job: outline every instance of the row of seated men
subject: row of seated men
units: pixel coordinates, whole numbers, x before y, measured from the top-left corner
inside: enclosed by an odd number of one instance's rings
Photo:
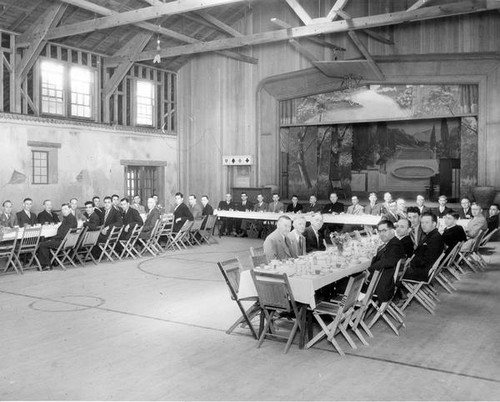
[[[409,207],[407,213],[409,217],[402,217],[395,222],[382,218],[377,227],[380,238],[383,243],[372,260],[369,271],[383,270],[376,292],[379,302],[387,301],[393,297],[395,290],[395,284],[393,278],[396,265],[400,259],[412,258],[408,269],[403,278],[421,281],[426,280],[430,269],[443,251],[450,252],[455,246],[459,242],[474,238],[480,230],[485,229],[486,220],[480,213],[480,207],[476,204],[472,204],[472,210],[473,216],[466,230],[457,223],[459,215],[449,210],[444,217],[446,228],[442,234],[438,231],[437,224],[438,220],[436,215],[431,212],[425,212],[421,215],[418,207]],[[302,216],[295,217],[293,221],[287,215],[281,215],[277,222],[276,230],[269,235],[264,242],[264,252],[268,260],[295,258],[311,252],[325,250],[325,243],[331,243],[329,230],[323,223],[323,217],[321,213],[315,213],[310,220],[310,226],[306,226],[306,218]],[[337,292],[342,292],[348,278],[322,291],[327,297],[331,297]],[[406,297],[400,293],[399,298]]]

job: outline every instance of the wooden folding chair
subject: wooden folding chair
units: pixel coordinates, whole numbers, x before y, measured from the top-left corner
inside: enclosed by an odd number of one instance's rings
[[[160,236],[157,234],[162,233],[161,228],[165,223],[160,220],[157,220],[151,232],[149,237],[144,239],[139,237],[136,244],[142,247],[140,254],[142,257],[148,251],[153,257],[158,255],[163,250],[159,244],[159,240]],[[168,236],[167,239],[168,242]]]
[[[205,220],[205,224],[204,225],[200,231],[200,233],[203,239],[207,244],[211,244],[212,240],[216,245],[218,242],[215,237],[214,234],[215,227],[217,223],[217,216],[215,215],[208,215]]]
[[[232,299],[237,303],[242,315],[225,333],[229,334],[234,331],[234,329],[240,325],[247,324],[255,339],[259,339],[251,321],[254,317],[260,313],[261,309],[257,297],[241,298],[241,300],[238,296],[240,279],[240,275],[242,268],[241,264],[238,258],[228,260],[219,262],[218,261],[217,265],[225,281]],[[242,301],[253,301],[254,303],[246,310],[242,304]]]
[[[134,259],[140,257],[140,253],[135,247],[136,244],[141,232],[142,232],[143,226],[136,225],[132,231],[129,238],[125,239],[119,240],[119,244],[122,246],[122,250],[120,254],[120,259],[122,259],[126,256],[132,257]]]
[[[434,310],[436,306],[436,302],[440,300],[437,297],[436,293],[431,284],[434,279],[435,275],[439,272],[438,269],[445,255],[444,251],[435,262],[429,271],[427,281],[420,281],[405,279],[402,280],[402,284],[408,291],[408,298],[401,307],[401,311],[404,311],[412,300],[416,300],[429,312],[434,315]]]
[[[76,265],[74,259],[74,252],[80,237],[80,233],[82,232],[82,228],[77,228],[73,229],[70,229],[67,233],[57,249],[49,249],[52,256],[50,262],[51,267],[55,262],[64,270],[66,270],[64,263],[68,262],[76,268]]]
[[[260,336],[257,347],[260,348],[265,338],[270,337],[287,340],[283,353],[287,353],[298,331],[303,331],[300,318],[300,313],[296,303],[286,274],[259,272],[252,270],[251,273],[257,292],[260,306],[265,316],[266,324]],[[290,318],[295,322],[288,336],[279,334],[273,324],[279,313],[288,313]],[[274,332],[272,332],[272,326],[274,326]]]
[[[375,299],[370,302],[370,313],[374,313],[367,326],[370,330],[376,322],[381,318],[382,318],[396,335],[399,336],[399,329],[405,326],[403,318],[405,315],[396,305],[393,301],[394,295],[390,300],[379,304]],[[394,274],[394,282],[397,283],[399,279],[404,273],[405,259],[400,259],[397,264]]]
[[[198,238],[202,239],[200,232],[203,223],[203,219],[197,219],[195,220],[194,220],[185,238],[186,238],[186,242],[193,246],[196,244],[201,246],[202,243],[198,239]]]
[[[443,260],[441,264],[441,268],[435,276],[435,281],[437,281],[443,289],[449,293],[457,290],[450,280],[445,274],[445,272],[451,273],[451,277],[460,278],[457,271],[453,265],[453,263],[457,256],[462,246],[463,242],[458,242],[454,247],[447,255]]]
[[[486,234],[483,238],[479,246],[479,249],[484,248],[486,245],[490,240],[499,230],[499,228],[496,228]]]
[[[189,230],[194,221],[186,220],[177,233],[172,233],[168,242],[165,249],[176,249],[176,248],[180,250],[187,249],[189,243],[187,242],[186,238],[189,234]]]
[[[484,270],[486,264],[484,260],[478,253],[479,246],[486,232],[485,230],[481,230],[476,237],[473,242],[469,249],[463,250],[463,246],[459,252],[459,255],[457,263],[458,267],[463,262],[471,271],[476,273],[480,270]],[[463,243],[467,245],[467,242]]]
[[[349,326],[350,328],[364,345],[368,346],[368,343],[360,331],[360,326],[369,337],[373,337],[373,335],[364,321],[367,312],[370,305],[374,302],[373,299],[376,288],[380,280],[382,271],[375,270],[370,280],[365,294],[360,293],[359,298],[362,300],[358,300],[354,307],[354,311],[349,321]]]
[[[39,271],[42,269],[41,265],[36,254],[37,249],[39,244],[42,227],[39,227],[24,228],[22,237],[17,246],[17,250],[15,259],[19,266],[22,273],[24,269],[36,268],[32,266],[32,262],[36,262],[36,267]],[[25,255],[30,258],[28,263],[23,268],[22,260]]]
[[[110,262],[114,263],[116,258],[119,261],[120,257],[116,250],[116,246],[118,242],[120,235],[124,227],[119,227],[113,226],[105,242],[98,243],[98,247],[100,248],[101,252],[98,262],[100,263],[104,255]]]
[[[154,250],[157,255],[166,251],[166,245],[168,241],[171,236],[173,228],[173,218],[167,218],[160,221],[156,229],[154,236],[152,237],[150,247]],[[166,242],[162,247],[162,240]]]
[[[16,228],[14,234],[14,241],[3,241],[3,232],[0,231],[0,259],[5,259],[7,260],[3,269],[3,273],[9,272],[8,271],[11,266],[18,275],[20,272],[16,260],[16,248],[18,240],[18,233],[20,229]]]
[[[254,255],[256,256],[251,256],[251,260],[254,268],[260,267],[261,266],[266,265],[269,263],[266,255]]]
[[[264,252],[264,248],[262,247],[250,247],[250,254],[252,257],[256,256],[260,256],[265,255]]]
[[[320,302],[312,312],[314,317],[321,327],[321,331],[306,344],[306,348],[309,348],[322,339],[326,337],[340,355],[345,358],[345,353],[335,339],[335,336],[340,332],[354,350],[358,348],[348,333],[347,328],[354,312],[356,303],[364,281],[366,277],[366,273],[364,272],[350,278],[345,293],[340,301],[335,303],[329,302]],[[322,316],[327,316],[333,320],[327,325]]]
[[[93,231],[86,231],[83,235],[82,240],[79,246],[75,249],[74,256],[73,260],[78,260],[81,265],[84,266],[86,262],[90,260],[97,266],[97,262],[92,254],[92,250],[97,244],[100,232],[99,230]]]

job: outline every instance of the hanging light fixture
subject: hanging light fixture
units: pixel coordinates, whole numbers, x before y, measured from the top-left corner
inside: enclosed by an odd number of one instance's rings
[[[157,48],[156,46],[157,53],[154,58],[153,61],[154,64],[158,64],[161,63],[161,57],[160,53],[161,49],[160,44],[160,35],[158,32],[157,39]],[[160,24],[159,26],[158,25],[159,29],[161,28]]]

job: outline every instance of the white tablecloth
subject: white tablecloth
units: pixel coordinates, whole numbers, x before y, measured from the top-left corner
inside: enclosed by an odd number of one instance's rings
[[[60,223],[53,225],[42,225],[42,227],[41,236],[46,237],[52,237],[56,235],[58,227],[60,226]],[[10,231],[8,232],[3,234],[2,242],[3,241],[10,241],[14,240],[15,236],[15,231]],[[18,232],[18,234],[17,238],[21,240],[24,230],[24,228],[20,228]]]
[[[347,224],[358,225],[376,225],[382,219],[380,216],[366,215],[359,215],[343,214],[337,215],[327,214],[323,214],[323,219],[325,223]],[[220,217],[224,217],[257,220],[276,221],[284,213],[262,212],[229,211],[217,210],[217,215]],[[307,221],[310,221],[312,214],[298,214],[289,213],[285,214],[293,220],[296,216],[301,216],[305,217]]]
[[[351,265],[344,268],[334,269],[333,272],[323,275],[315,275],[293,276],[289,277],[289,281],[294,298],[298,302],[309,305],[311,308],[315,308],[315,291],[343,278],[363,271],[369,268],[370,261],[360,263]],[[257,292],[249,270],[241,272],[240,281],[240,285],[238,295],[239,298],[253,297],[257,296]]]

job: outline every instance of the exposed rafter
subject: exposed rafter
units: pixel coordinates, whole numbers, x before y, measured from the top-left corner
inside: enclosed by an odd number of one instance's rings
[[[430,0],[417,0],[410,8],[409,7],[407,11],[412,11],[417,9],[430,2]]]
[[[373,30],[369,29],[366,29],[362,31],[364,32],[364,33],[374,39],[385,44],[392,45],[394,45],[394,41],[387,37]]]
[[[311,18],[305,9],[299,4],[297,0],[286,0],[286,1],[291,8],[292,8],[295,13],[305,25],[307,25],[311,24],[312,20]]]
[[[310,62],[313,64],[318,61],[317,57],[305,47],[302,45],[296,40],[292,39],[288,41],[294,48]]]
[[[387,26],[416,21],[435,19],[500,9],[500,1],[476,0],[469,0],[461,2],[437,6],[431,6],[412,11],[404,11],[353,18],[349,21],[337,21],[310,25],[248,35],[242,37],[219,39],[208,42],[181,46],[162,50],[160,53],[162,57],[173,57],[183,55],[221,50],[232,49],[241,47],[282,41],[292,39],[327,34]],[[136,61],[153,59],[157,52],[142,52],[137,58]]]
[[[54,26],[59,22],[67,7],[67,5],[59,3],[53,4],[47,9],[39,20],[38,24],[34,26],[29,30],[19,36],[20,42],[29,42],[30,46],[25,50],[22,59],[16,64],[16,75],[21,83],[26,76],[26,75],[35,62],[46,42],[46,35],[50,28]]]
[[[239,37],[243,36],[243,34],[211,15],[207,12],[199,12],[198,14],[203,18],[221,30],[225,32],[234,37]]]
[[[351,39],[355,44],[367,61],[368,61],[371,68],[376,76],[380,81],[385,79],[384,75],[372,57],[363,43],[359,38],[356,32],[352,31],[349,31],[348,34]]]
[[[184,13],[192,11],[196,11],[216,6],[232,4],[244,1],[245,0],[212,0],[208,2],[205,0],[185,0],[181,2],[179,0],[174,2],[127,11],[91,20],[67,25],[55,28],[50,30],[47,35],[47,39],[50,40],[75,35],[83,34],[89,32],[146,21],[164,16]],[[80,0],[65,0],[67,3],[76,5]]]
[[[350,0],[337,0],[336,2],[326,17],[327,20],[329,21],[333,21],[337,18],[339,9],[340,10],[342,10],[349,1]]]
[[[146,22],[140,22],[133,24],[136,26],[149,31],[171,38],[175,39],[181,42],[190,43],[199,43],[199,41],[191,37],[161,26]],[[100,6],[87,0],[59,0],[59,1],[105,16],[110,16],[120,14],[117,12],[102,6]],[[232,51],[227,50],[218,52],[217,53],[229,58],[252,64],[258,64],[258,59]],[[21,47],[28,45],[28,43],[20,43],[17,45]]]

